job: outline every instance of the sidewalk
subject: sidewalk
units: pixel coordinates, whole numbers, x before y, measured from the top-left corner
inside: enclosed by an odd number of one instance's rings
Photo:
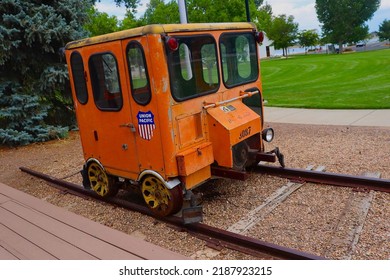
[[[306,124],[329,125],[365,126],[388,127],[390,128],[390,109],[378,110],[340,110],[336,109],[332,110],[324,109],[306,109],[290,108],[268,107],[264,107],[265,113],[265,122],[291,123],[296,124]]]

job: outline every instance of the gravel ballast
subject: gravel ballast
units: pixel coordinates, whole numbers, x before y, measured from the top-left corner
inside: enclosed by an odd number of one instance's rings
[[[366,200],[367,193],[356,192],[352,189],[312,184],[305,184],[296,190],[244,234],[269,242],[333,259],[390,259],[390,194],[375,192],[371,194],[369,207],[365,217],[360,217],[361,211],[357,208],[361,200]],[[204,242],[183,232],[179,232],[168,226],[151,218],[100,202],[85,199],[61,193],[44,182],[19,171],[19,167],[24,166],[60,178],[80,184],[81,179],[78,173],[84,162],[78,132],[72,132],[68,139],[60,140],[13,149],[0,148],[0,181],[13,187],[95,221],[195,259],[254,259],[256,258],[225,249],[218,251],[208,248]],[[268,151],[277,146],[285,156],[286,166],[294,168],[304,168],[309,165],[325,166],[327,171],[361,176],[364,172],[380,172],[382,178],[390,178],[390,128],[302,125],[272,123],[276,136],[273,142],[265,144]],[[197,188],[195,192],[202,194],[204,217],[204,223],[225,229],[247,216],[249,212],[262,204],[276,191],[288,183],[288,180],[265,175],[251,174],[248,180],[244,182],[225,179],[212,180]],[[364,220],[356,244],[351,245],[351,232],[345,227],[355,227],[355,220]]]

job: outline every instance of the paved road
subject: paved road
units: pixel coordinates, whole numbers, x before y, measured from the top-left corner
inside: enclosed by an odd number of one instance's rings
[[[369,51],[383,49],[389,48],[389,46],[385,44],[387,43],[385,42],[370,42],[363,46],[357,46],[351,47],[358,52],[365,51]]]

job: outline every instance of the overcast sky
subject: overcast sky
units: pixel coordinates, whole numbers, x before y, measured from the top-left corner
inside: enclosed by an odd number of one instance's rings
[[[274,15],[286,14],[287,15],[293,15],[295,19],[295,22],[299,23],[299,30],[310,29],[316,29],[320,32],[320,27],[314,6],[315,4],[315,0],[266,0],[272,7]],[[381,0],[381,5],[378,11],[374,15],[373,19],[368,22],[371,31],[377,31],[380,24],[386,19],[390,19],[390,0]],[[101,0],[101,2],[96,5],[99,11],[108,13],[110,15],[116,15],[119,19],[123,19],[126,10],[122,7],[116,7],[116,6],[113,0]],[[138,13],[136,17],[140,17],[144,12],[150,0],[141,0],[142,5],[137,9]]]

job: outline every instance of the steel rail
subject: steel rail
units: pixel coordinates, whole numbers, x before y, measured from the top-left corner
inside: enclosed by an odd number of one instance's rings
[[[264,165],[259,165],[253,168],[252,171],[258,173],[262,173],[281,177],[293,180],[317,183],[329,185],[346,187],[359,188],[368,190],[372,190],[384,192],[390,192],[390,180],[370,177],[360,176],[356,176],[344,174],[316,171],[302,169],[286,168]]]
[[[42,179],[50,183],[56,187],[60,185],[59,190],[69,189],[72,194],[84,196],[90,196],[96,199],[118,206],[150,216],[170,224],[181,229],[185,230],[189,233],[194,235],[204,240],[220,244],[226,247],[248,254],[265,254],[282,259],[295,260],[324,260],[325,258],[312,254],[281,246],[252,238],[210,226],[202,223],[184,224],[181,218],[173,216],[160,218],[156,218],[150,210],[145,206],[144,206],[114,197],[106,198],[102,198],[94,192],[76,184],[59,179],[46,174],[23,167],[20,167],[20,170],[35,177]]]

